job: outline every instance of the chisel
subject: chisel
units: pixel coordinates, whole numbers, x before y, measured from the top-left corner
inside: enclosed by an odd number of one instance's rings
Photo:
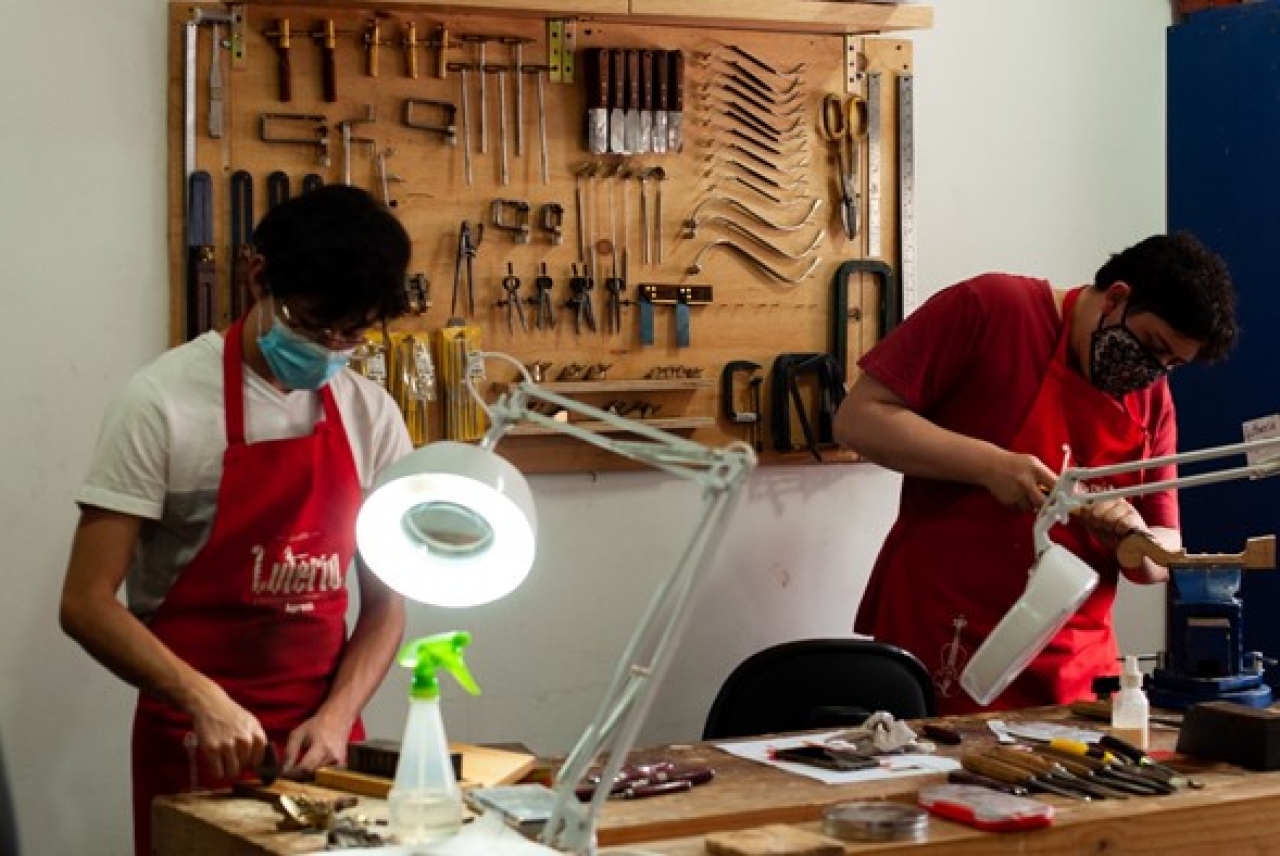
[[[609,141],[608,150],[613,153],[621,154],[626,153],[624,108],[626,85],[625,52],[621,50],[611,51],[610,89],[609,100],[610,107],[608,124],[609,130]]]
[[[592,153],[601,154],[609,151],[611,132],[608,109],[609,87],[609,51],[605,49],[594,49],[584,54],[585,67],[587,106],[587,136],[588,148]]]

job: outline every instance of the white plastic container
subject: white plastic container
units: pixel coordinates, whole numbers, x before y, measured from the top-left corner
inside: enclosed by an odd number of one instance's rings
[[[410,693],[410,706],[393,785],[387,797],[390,828],[400,844],[415,845],[436,842],[454,835],[461,830],[463,811],[461,791],[455,775],[440,708],[437,670],[446,670],[455,677],[463,688],[474,694],[480,692],[464,663],[463,650],[471,640],[470,633],[452,632],[417,639],[404,645],[397,656],[398,663],[415,670]]]
[[[1114,735],[1144,750],[1148,749],[1149,721],[1149,702],[1142,688],[1143,675],[1138,666],[1137,658],[1133,656],[1125,656],[1121,679],[1121,690],[1112,703],[1111,731]]]
[[[461,826],[463,810],[460,789],[453,771],[450,753],[445,735],[438,699],[414,699],[411,703],[394,783],[388,795],[388,807],[390,827],[401,844],[421,844],[441,840],[457,833]]]

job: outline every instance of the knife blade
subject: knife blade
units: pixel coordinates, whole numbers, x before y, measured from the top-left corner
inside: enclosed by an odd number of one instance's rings
[[[669,79],[669,60],[667,51],[656,51],[654,54],[657,91],[654,103],[652,143],[652,151],[659,154],[666,153],[668,146],[668,125]]]
[[[592,153],[603,154],[609,150],[608,79],[608,51],[604,49],[593,49],[586,52],[584,56],[587,106],[587,126],[588,148]]]
[[[624,123],[625,119],[624,108],[626,84],[625,53],[621,50],[613,50],[611,54],[612,64],[610,113],[609,120],[609,152],[622,154],[626,152]]]
[[[640,119],[640,60],[639,51],[629,49],[626,53],[627,63],[627,101],[625,109],[624,126],[624,153],[635,153],[639,151]]]
[[[671,65],[670,72],[670,89],[668,107],[668,150],[675,152],[681,152],[683,144],[682,119],[684,92],[684,61],[682,51],[670,51],[669,57]]]
[[[652,147],[653,119],[653,100],[654,78],[653,72],[654,52],[650,50],[642,50],[640,56],[640,78],[641,82],[640,99],[639,127],[636,151],[641,154],[650,152]]]

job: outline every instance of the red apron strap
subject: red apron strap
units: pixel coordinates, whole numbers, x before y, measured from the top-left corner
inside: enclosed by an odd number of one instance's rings
[[[244,381],[242,353],[242,330],[244,323],[244,316],[229,327],[224,337],[223,371],[225,408],[224,413],[226,435],[229,447],[243,445],[245,436]]]

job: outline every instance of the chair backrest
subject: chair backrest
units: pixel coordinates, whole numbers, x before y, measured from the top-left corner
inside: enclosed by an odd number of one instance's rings
[[[853,727],[875,711],[886,711],[901,719],[932,717],[937,712],[931,678],[916,656],[896,646],[871,640],[834,638],[798,640],[779,644],[747,657],[726,679],[712,705],[704,727],[703,738],[708,740],[831,727]]]
[[[19,852],[18,833],[14,806],[10,788],[10,784],[4,761],[3,749],[0,745],[0,856],[18,856]]]

